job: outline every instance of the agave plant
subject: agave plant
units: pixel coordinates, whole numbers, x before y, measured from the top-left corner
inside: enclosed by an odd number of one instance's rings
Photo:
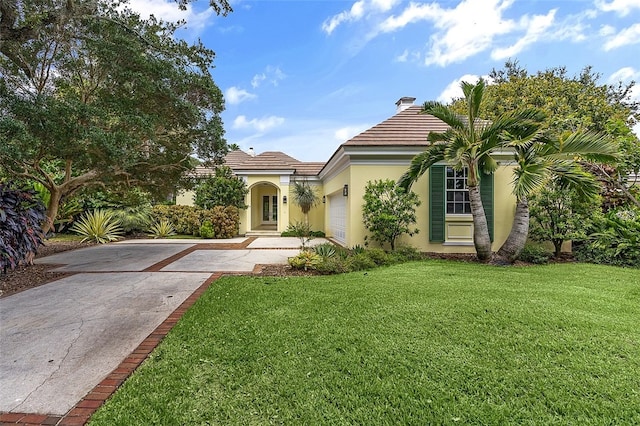
[[[105,210],[97,209],[92,212],[86,212],[73,226],[71,230],[84,237],[81,242],[90,240],[102,244],[109,242],[118,240],[122,234],[122,229],[119,223],[115,218],[112,212]]]
[[[152,224],[149,230],[149,236],[155,239],[162,238],[166,238],[173,235],[177,235],[175,229],[171,223],[167,219],[162,219]]]

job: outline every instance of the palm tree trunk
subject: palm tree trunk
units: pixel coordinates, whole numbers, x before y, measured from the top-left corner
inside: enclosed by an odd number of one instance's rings
[[[482,203],[479,185],[477,185],[468,187],[471,206],[471,211],[473,218],[474,230],[474,234],[473,238],[478,260],[484,262],[490,261],[492,256],[491,243],[488,225],[483,205]]]
[[[512,263],[517,259],[524,247],[528,237],[529,221],[529,216],[528,199],[525,197],[521,197],[517,204],[512,227],[509,235],[507,239],[498,251],[496,261],[499,263]]]

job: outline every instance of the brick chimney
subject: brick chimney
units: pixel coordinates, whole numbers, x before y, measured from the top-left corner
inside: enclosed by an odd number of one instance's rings
[[[414,97],[401,97],[396,103],[397,108],[396,113],[398,113],[414,105],[414,101],[417,99]]]

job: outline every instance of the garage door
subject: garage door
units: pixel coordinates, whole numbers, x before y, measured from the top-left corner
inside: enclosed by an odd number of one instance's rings
[[[332,237],[338,242],[346,246],[346,198],[341,194],[340,194],[329,197],[329,214],[330,226],[329,226]]]

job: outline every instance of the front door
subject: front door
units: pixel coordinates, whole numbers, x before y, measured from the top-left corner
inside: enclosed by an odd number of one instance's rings
[[[277,224],[278,204],[278,199],[277,195],[264,195],[262,198],[262,224]]]

